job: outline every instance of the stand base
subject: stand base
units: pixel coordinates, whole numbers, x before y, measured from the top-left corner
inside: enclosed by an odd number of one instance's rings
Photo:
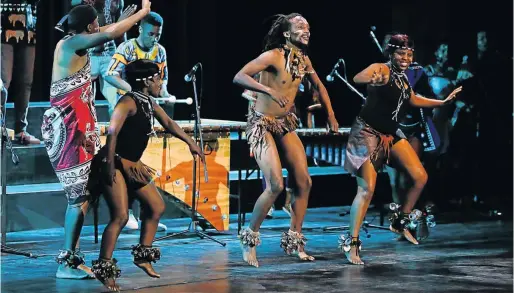
[[[370,238],[371,236],[369,233],[368,228],[373,228],[377,229],[390,231],[389,227],[375,225],[371,224],[367,221],[364,221],[361,228],[366,234],[366,238]],[[325,227],[324,226],[323,231],[336,231],[340,230],[342,231],[349,230],[349,226],[348,225],[344,225],[342,226],[335,226]]]
[[[226,243],[220,241],[210,236],[203,232],[197,230],[196,228],[198,224],[198,221],[192,221],[187,229],[183,231],[160,237],[156,238],[153,242],[162,240],[170,238],[177,236],[188,234],[194,234],[202,239],[206,238],[219,244],[225,247]]]
[[[25,256],[31,258],[37,258],[38,256],[31,253],[17,250],[4,245],[1,245],[1,250],[0,248],[1,253],[5,253],[9,254],[20,255]]]

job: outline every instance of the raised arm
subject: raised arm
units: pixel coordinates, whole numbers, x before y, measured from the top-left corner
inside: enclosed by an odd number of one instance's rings
[[[167,131],[181,140],[186,143],[189,147],[192,155],[199,155],[202,161],[205,161],[204,155],[201,150],[195,142],[190,136],[186,134],[182,128],[166,114],[164,110],[152,99],[155,116],[159,122]]]
[[[104,43],[108,41],[113,40],[120,37],[126,32],[134,25],[143,18],[150,12],[150,4],[149,0],[143,0],[143,8],[139,11],[131,16],[121,21],[109,26],[103,31],[98,33],[88,34],[78,34],[72,38],[71,38],[62,46],[65,46],[67,50],[73,51],[77,51],[91,48]]]
[[[107,155],[105,165],[106,163],[106,179],[108,184],[111,185],[113,181],[116,182],[115,174],[115,165],[114,160],[117,141],[117,137],[123,126],[127,117],[134,115],[137,110],[136,105],[133,99],[127,96],[123,96],[120,100],[115,108],[111,118],[108,130],[106,141]]]
[[[412,90],[411,95],[409,101],[412,106],[416,107],[429,108],[433,108],[442,106],[448,104],[453,101],[457,94],[462,90],[462,85],[451,92],[446,99],[442,100],[433,99],[427,98],[415,93]]]
[[[385,64],[381,63],[374,63],[362,71],[357,74],[352,80],[357,84],[369,84],[373,86],[379,86],[387,84],[389,80],[390,73],[389,69]]]

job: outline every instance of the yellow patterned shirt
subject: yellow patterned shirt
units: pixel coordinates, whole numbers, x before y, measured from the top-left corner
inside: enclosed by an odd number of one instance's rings
[[[168,80],[168,75],[166,51],[162,45],[158,44],[148,51],[144,51],[138,44],[135,38],[133,38],[124,42],[117,47],[116,51],[111,60],[108,69],[108,75],[119,75],[122,79],[126,79],[124,70],[126,65],[137,60],[144,59],[150,60],[158,65],[161,73],[161,78],[164,82]],[[118,90],[119,95],[123,95],[125,91]]]

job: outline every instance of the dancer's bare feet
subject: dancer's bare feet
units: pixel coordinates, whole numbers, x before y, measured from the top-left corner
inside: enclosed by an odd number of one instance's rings
[[[281,240],[281,248],[283,248],[285,253],[289,255],[297,256],[300,260],[305,261],[313,261],[316,259],[312,256],[308,255],[305,251],[305,247],[307,240],[302,233],[299,233],[295,231],[290,230],[287,232],[283,232]]]
[[[243,229],[238,237],[240,238],[242,252],[243,254],[243,260],[250,265],[255,267],[259,267],[258,261],[256,257],[256,246],[260,245],[260,233],[252,231],[249,227],[245,229]]]
[[[416,239],[410,232],[408,229],[404,229],[402,230],[394,228],[393,225],[390,225],[390,230],[393,232],[401,235],[410,242],[416,245],[420,244],[419,243]]]
[[[421,212],[418,210],[414,210],[410,213],[404,213],[399,210],[400,206],[396,205],[395,206],[391,205],[391,209],[393,212],[390,217],[390,221],[391,223],[389,229],[393,232],[402,235],[410,242],[416,245],[419,244],[415,237],[411,233],[408,228],[411,221],[418,221],[419,217],[421,216]]]
[[[155,247],[139,244],[132,247],[132,251],[131,253],[134,257],[133,261],[135,265],[142,269],[146,273],[153,278],[160,278],[160,274],[155,271],[151,263],[160,260],[161,254],[160,249]]]
[[[90,278],[94,278],[94,276],[93,272],[92,272],[90,267],[87,266],[82,264],[77,267],[77,269],[84,271]]]
[[[88,267],[82,265],[77,267],[78,268],[72,268],[64,264],[60,264],[57,270],[56,274],[56,278],[63,279],[91,279],[95,278],[91,271]],[[90,270],[87,270],[80,267],[82,267],[86,268]]]
[[[345,251],[345,255],[348,261],[353,264],[360,265],[364,265],[364,263],[361,259],[358,253],[358,248],[354,246],[355,247],[351,247],[350,251],[348,252]]]
[[[340,235],[339,240],[339,248],[344,252],[347,259],[350,263],[358,265],[364,265],[364,263],[361,259],[359,254],[361,249],[361,241],[360,241],[358,236],[356,237],[352,237],[349,233],[345,235]]]
[[[140,268],[151,277],[154,278],[160,278],[160,274],[156,273],[151,263],[149,262],[143,262],[137,263],[139,262],[134,262],[135,265]]]
[[[313,261],[316,259],[312,256],[307,254],[305,251],[303,246],[300,246],[298,250],[299,251],[293,254],[297,256],[298,256],[299,259],[305,261]]]
[[[78,249],[74,251],[70,250],[61,250],[59,255],[56,260],[59,264],[56,274],[56,278],[65,279],[90,279],[94,278],[94,274],[91,272],[90,268],[84,265],[84,260],[85,256]]]
[[[99,279],[107,289],[111,292],[120,292],[120,288],[121,289],[118,284],[117,285],[114,278],[109,278],[107,279]]]
[[[119,292],[120,288],[118,284],[116,284],[116,279],[120,277],[121,271],[117,265],[117,260],[115,259],[110,260],[102,259],[92,261],[92,269],[91,269],[95,276],[109,291],[114,292]]]
[[[259,267],[259,265],[258,261],[256,257],[256,246],[254,246],[252,247],[241,244],[242,251],[243,255],[243,260],[249,264],[250,265],[255,267]]]

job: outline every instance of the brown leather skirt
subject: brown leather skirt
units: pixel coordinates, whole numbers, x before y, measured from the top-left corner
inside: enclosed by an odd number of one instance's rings
[[[126,183],[128,191],[129,190],[135,191],[151,183],[155,174],[155,170],[140,161],[134,162],[123,158],[118,155],[115,155],[115,168],[120,171]],[[104,146],[95,157],[92,164],[91,177],[90,184],[91,182],[92,188],[90,188],[97,191],[103,189],[100,185],[105,184],[102,174],[103,165],[105,165],[104,159],[107,155],[107,150]]]
[[[388,164],[390,157],[390,147],[401,139],[406,139],[406,138],[402,131],[398,130],[395,135],[384,134],[379,132],[364,121],[361,117],[357,117],[352,126],[348,140],[344,165],[345,170],[354,175],[367,160],[370,160],[377,171],[382,168],[384,164]]]

